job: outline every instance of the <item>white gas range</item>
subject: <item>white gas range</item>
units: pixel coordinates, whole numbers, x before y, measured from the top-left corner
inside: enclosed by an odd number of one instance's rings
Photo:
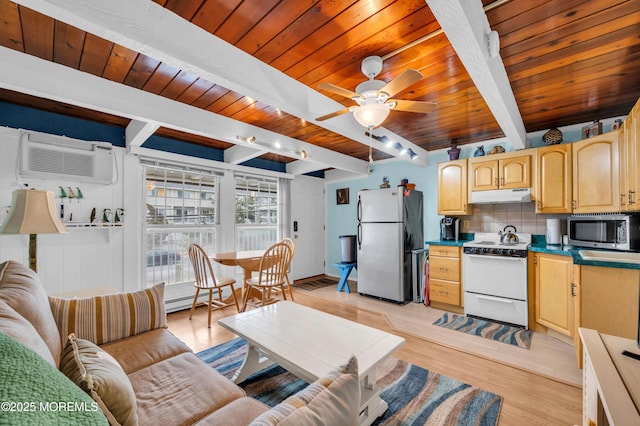
[[[496,233],[476,233],[473,240],[463,244],[463,266],[464,306],[465,314],[518,325],[528,328],[527,283],[527,250],[531,241],[531,234],[517,234],[519,240],[518,244],[502,244],[500,235]]]

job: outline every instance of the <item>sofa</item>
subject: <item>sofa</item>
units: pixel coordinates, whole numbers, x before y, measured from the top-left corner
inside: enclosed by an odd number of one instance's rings
[[[163,298],[164,284],[158,284],[142,291],[81,298],[56,298],[47,295],[36,273],[18,262],[8,261],[0,264],[0,374],[3,379],[0,384],[0,417],[6,417],[9,424],[86,424],[159,425],[222,424],[226,425],[313,424],[356,424],[358,419],[360,391],[355,357],[298,393],[272,408],[250,397],[237,385],[200,360],[191,349],[168,330]]]

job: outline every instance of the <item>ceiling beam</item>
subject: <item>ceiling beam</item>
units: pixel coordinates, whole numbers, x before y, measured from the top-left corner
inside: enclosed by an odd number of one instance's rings
[[[263,149],[256,149],[245,146],[236,145],[229,148],[224,151],[224,162],[231,164],[240,164],[244,162],[252,159],[258,157],[267,151]]]
[[[140,146],[160,127],[157,123],[145,122],[136,120],[132,120],[127,126],[125,130],[125,138],[126,146],[129,150],[133,146]]]
[[[329,167],[333,167],[353,173],[360,173],[367,168],[368,162],[291,138],[217,114],[104,79],[4,47],[0,47],[0,87],[10,90],[74,105],[137,121],[130,130],[130,135],[140,134],[145,128],[147,132],[155,125],[232,143],[239,144],[238,136],[246,132],[262,141],[273,143],[277,141],[281,145],[281,149],[264,146],[265,150],[293,158],[300,158],[296,153],[305,150],[309,161],[317,165],[317,170]],[[156,123],[147,127],[142,123]]]
[[[167,9],[149,0],[114,0],[97,2],[92,0],[14,0],[14,2],[148,56],[276,108],[368,146],[371,142],[363,133],[364,128],[356,122],[351,113],[337,119],[320,122],[315,121],[316,117],[345,107],[336,101],[303,84],[265,63],[191,23]],[[406,148],[410,148],[419,155],[413,162],[426,165],[427,151],[407,140],[394,135]],[[393,156],[398,156],[397,151],[388,147],[373,146]]]
[[[488,54],[486,38],[491,31],[488,20],[480,0],[425,0],[456,52],[510,143],[517,149],[525,148],[527,140],[525,127],[521,116],[503,63],[499,53],[494,57]]]

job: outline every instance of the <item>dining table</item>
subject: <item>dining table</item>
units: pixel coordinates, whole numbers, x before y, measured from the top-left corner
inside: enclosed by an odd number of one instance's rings
[[[259,270],[260,262],[265,250],[246,250],[242,251],[222,252],[209,255],[209,259],[226,266],[239,266],[243,268],[243,285],[239,288],[235,289],[236,297],[243,301],[245,287],[244,282],[247,279],[251,278],[252,272]],[[256,297],[261,298],[261,295],[258,290],[252,289],[248,297]],[[224,302],[227,303],[231,302],[232,295]]]

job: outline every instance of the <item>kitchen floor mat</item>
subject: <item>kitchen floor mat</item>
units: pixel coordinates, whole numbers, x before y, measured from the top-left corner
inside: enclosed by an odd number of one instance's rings
[[[531,344],[532,331],[517,327],[508,325],[471,317],[449,313],[445,313],[437,320],[433,324],[435,325],[501,342],[520,347],[520,348],[529,349]]]

